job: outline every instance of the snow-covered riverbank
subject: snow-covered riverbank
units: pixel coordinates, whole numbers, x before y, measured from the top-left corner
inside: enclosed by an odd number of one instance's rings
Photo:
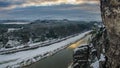
[[[57,43],[65,40],[76,36],[80,34],[75,34],[62,38],[54,39],[48,40],[41,42],[34,43],[30,43],[23,45],[19,46],[15,46],[11,48],[1,48],[0,51],[0,55],[6,54],[15,53],[21,51],[23,51],[35,49],[40,47],[49,46],[49,45]],[[10,41],[11,45],[14,45],[14,42],[17,42],[15,41]]]
[[[11,67],[13,68],[18,67],[25,66],[33,63],[37,61],[41,60],[41,59],[54,54],[63,49],[69,46],[69,44],[73,43],[84,37],[84,36],[90,32],[91,31],[87,31],[87,32],[82,33],[76,36],[65,40],[57,43],[52,44],[48,46],[42,47],[37,48],[37,49],[30,50],[18,52],[11,54],[4,55],[0,55],[0,68]]]

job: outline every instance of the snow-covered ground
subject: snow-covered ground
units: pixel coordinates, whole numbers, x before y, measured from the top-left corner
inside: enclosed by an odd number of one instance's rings
[[[5,23],[1,23],[4,24],[29,24],[31,22],[7,22]]]
[[[14,68],[23,66],[28,65],[40,60],[41,59],[54,54],[59,51],[69,46],[69,44],[73,43],[84,37],[84,36],[90,32],[91,31],[87,31],[87,32],[82,33],[76,36],[65,40],[57,43],[52,44],[48,46],[42,47],[40,47],[36,49],[24,51],[18,52],[12,54],[0,55],[0,68],[10,67]]]
[[[8,54],[17,52],[22,51],[34,49],[41,47],[48,46],[52,44],[60,42],[65,40],[76,36],[80,34],[73,34],[75,35],[71,35],[63,38],[53,39],[49,40],[49,39],[45,41],[41,42],[34,43],[32,42],[31,41],[24,45],[23,45],[18,42],[13,40],[9,40],[7,44],[13,48],[1,48],[0,51],[0,55],[4,54]]]

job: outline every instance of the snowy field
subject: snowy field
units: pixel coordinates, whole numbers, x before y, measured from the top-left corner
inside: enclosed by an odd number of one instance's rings
[[[82,33],[76,36],[65,40],[54,44],[48,45],[50,46],[40,47],[36,49],[30,50],[18,52],[12,54],[0,55],[0,68],[5,68],[7,67],[10,68],[8,67],[13,68],[20,67],[32,64],[33,63],[42,59],[43,58],[47,57],[54,54],[63,49],[69,46],[69,44],[73,43],[84,37],[84,36],[90,32],[91,31],[87,31],[87,32]]]
[[[4,24],[29,24],[31,22],[7,22],[5,23],[1,23]]]

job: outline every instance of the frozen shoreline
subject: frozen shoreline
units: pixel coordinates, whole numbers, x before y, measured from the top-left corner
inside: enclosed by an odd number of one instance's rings
[[[35,49],[41,47],[48,46],[52,44],[58,43],[65,40],[76,36],[80,34],[73,34],[75,35],[71,35],[60,39],[59,38],[57,39],[47,40],[43,42],[40,42],[29,44],[24,45],[11,48],[7,48],[7,49],[4,48],[0,49],[0,55],[7,54],[14,53],[22,51],[30,50]],[[27,45],[27,46],[26,47],[26,45]]]
[[[63,49],[69,46],[69,44],[73,43],[84,37],[84,36],[90,32],[91,31],[87,31],[87,32],[82,33],[76,36],[65,40],[57,43],[52,44],[48,46],[42,47],[40,47],[36,49],[30,50],[19,52],[18,52],[11,54],[4,55],[0,55],[0,68],[11,67],[13,68],[20,67],[32,64],[33,63],[42,59],[43,58],[47,57],[54,54]]]

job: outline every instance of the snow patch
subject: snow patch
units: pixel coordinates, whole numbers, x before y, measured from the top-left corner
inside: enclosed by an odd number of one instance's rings
[[[84,50],[88,48],[86,45],[88,44],[84,45],[86,44],[82,45],[74,49],[74,53],[75,53],[80,50]]]
[[[99,68],[99,62],[101,61],[105,61],[105,56],[102,54],[101,53],[100,59],[91,64],[90,66],[94,68]]]
[[[99,61],[97,61],[93,63],[90,65],[94,68],[99,68]]]
[[[1,23],[4,24],[29,24],[31,22],[7,22],[5,23]]]
[[[102,53],[99,60],[100,61],[105,61],[105,57]]]

